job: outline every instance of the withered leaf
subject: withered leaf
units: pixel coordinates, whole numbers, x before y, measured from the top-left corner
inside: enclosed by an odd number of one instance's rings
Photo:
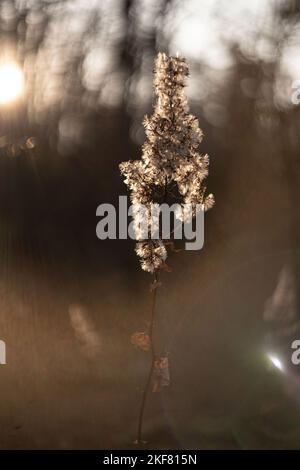
[[[152,380],[152,392],[156,393],[161,391],[163,386],[164,387],[169,386],[170,382],[169,360],[168,356],[163,356],[155,360],[153,373]]]
[[[131,339],[131,343],[136,347],[146,352],[148,352],[150,349],[150,339],[149,335],[145,332],[136,332],[132,334]]]

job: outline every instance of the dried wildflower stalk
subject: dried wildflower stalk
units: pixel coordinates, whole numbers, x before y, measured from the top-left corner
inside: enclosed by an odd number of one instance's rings
[[[144,118],[144,126],[147,138],[142,148],[143,152],[140,160],[130,160],[119,165],[124,181],[131,193],[131,202],[137,206],[141,204],[146,207],[151,215],[151,207],[152,203],[165,203],[190,204],[193,217],[199,209],[209,210],[215,202],[212,194],[206,196],[203,182],[208,174],[209,159],[207,155],[202,155],[197,151],[203,135],[199,125],[197,118],[189,113],[185,91],[186,79],[189,73],[187,64],[184,58],[176,57],[170,57],[163,53],[159,53],[155,63],[155,72],[154,85],[156,100],[152,116]],[[151,239],[151,227],[154,222],[149,215],[147,219],[148,239],[140,229],[140,213],[133,211],[133,219],[137,241],[136,252],[140,259],[142,269],[153,274],[151,320],[149,329],[150,347],[152,354],[152,361],[143,397],[139,421],[137,442],[141,444],[143,416],[146,400],[157,358],[154,350],[153,339],[153,331],[156,295],[159,284],[158,277],[160,270],[164,269],[169,270],[166,264],[167,248],[173,244],[162,239]]]

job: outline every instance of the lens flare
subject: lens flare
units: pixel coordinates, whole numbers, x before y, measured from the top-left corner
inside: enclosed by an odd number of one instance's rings
[[[0,104],[6,104],[18,98],[22,93],[24,85],[23,73],[19,66],[12,62],[7,63],[2,63],[0,66]]]
[[[283,365],[281,361],[275,356],[271,355],[269,355],[269,358],[271,362],[274,366],[275,367],[281,371],[283,371]]]

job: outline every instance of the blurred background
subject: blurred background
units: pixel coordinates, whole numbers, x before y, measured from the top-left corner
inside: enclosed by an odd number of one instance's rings
[[[299,215],[300,179],[299,145],[300,141],[300,1],[284,0],[89,0],[1,0],[0,13],[0,338],[6,342],[8,364],[0,366],[0,448],[131,448],[136,429],[139,404],[149,361],[148,353],[134,349],[130,340],[132,333],[146,329],[150,311],[150,276],[140,270],[132,240],[99,241],[96,237],[96,207],[103,202],[117,204],[118,196],[127,194],[117,166],[121,161],[140,157],[145,134],[141,123],[145,113],[151,113],[153,96],[152,81],[153,60],[158,51],[185,56],[190,66],[188,93],[191,110],[198,118],[205,135],[201,151],[210,155],[211,161],[208,189],[215,194],[216,206],[205,218],[205,248],[198,252],[183,252],[169,256],[172,273],[164,273],[158,296],[157,347],[170,354],[171,386],[149,398],[144,428],[151,448],[243,449],[300,448],[300,366],[291,364],[292,341],[300,338],[299,296],[300,292],[300,219]]]

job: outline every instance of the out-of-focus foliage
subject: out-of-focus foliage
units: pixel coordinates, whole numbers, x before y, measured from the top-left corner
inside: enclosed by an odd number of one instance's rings
[[[131,134],[135,142],[141,142],[142,136],[140,117],[151,100],[153,58],[156,50],[165,50],[174,53],[178,52],[192,63],[190,97],[203,108],[204,117],[215,127],[224,127],[230,118],[225,102],[215,96],[218,92],[225,97],[224,88],[233,75],[237,60],[234,50],[238,47],[240,54],[248,64],[258,64],[265,77],[258,90],[256,84],[257,77],[241,77],[240,87],[246,96],[256,100],[266,101],[272,100],[276,108],[291,107],[291,81],[297,79],[300,74],[300,66],[297,53],[300,31],[297,2],[293,1],[284,2],[268,0],[254,2],[238,1],[228,2],[221,0],[199,2],[195,0],[177,1],[95,0],[87,2],[83,0],[54,1],[6,0],[1,3],[1,54],[16,57],[23,65],[27,81],[27,94],[26,105],[29,122],[46,123],[50,139],[57,140],[58,150],[64,154],[89,137],[94,128],[90,121],[95,113],[107,110],[114,110],[125,105],[132,117]]]

